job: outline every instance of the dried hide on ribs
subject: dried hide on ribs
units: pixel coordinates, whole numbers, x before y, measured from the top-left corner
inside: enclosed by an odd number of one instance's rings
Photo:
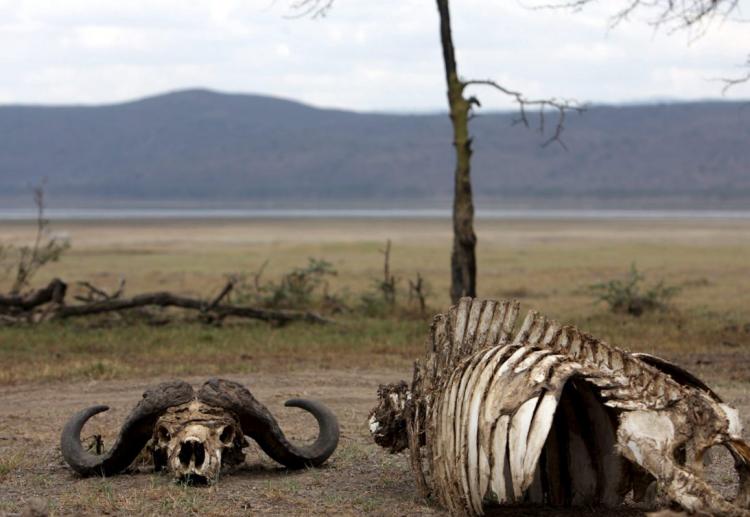
[[[319,428],[318,438],[312,445],[298,447],[287,440],[272,414],[243,386],[235,382],[219,379],[210,379],[195,393],[190,384],[180,381],[167,382],[146,391],[123,425],[117,441],[107,452],[101,455],[91,454],[82,447],[80,433],[85,423],[94,415],[107,410],[108,406],[95,406],[82,410],[71,418],[63,429],[61,440],[61,449],[64,459],[80,475],[110,476],[124,471],[149,443],[152,453],[155,470],[168,470],[177,480],[215,483],[223,466],[240,464],[245,461],[242,449],[247,446],[246,436],[255,440],[266,454],[286,467],[295,469],[322,464],[336,449],[339,436],[338,422],[334,414],[319,402],[301,399],[288,400],[285,405],[304,409],[316,418]]]
[[[653,356],[629,353],[594,338],[572,327],[564,327],[532,311],[516,330],[519,303],[463,299],[447,313],[434,317],[425,359],[416,363],[411,387],[404,382],[379,388],[379,405],[372,411],[369,424],[375,441],[393,452],[408,449],[418,487],[425,495],[431,493],[454,514],[481,515],[488,504],[535,503],[564,506],[587,505],[617,506],[630,492],[637,501],[650,484],[661,496],[691,512],[721,515],[750,515],[746,509],[750,500],[750,448],[742,439],[738,414],[697,378],[673,364]],[[726,446],[734,458],[740,481],[739,493],[733,503],[726,500],[702,478],[704,451],[718,444]]]

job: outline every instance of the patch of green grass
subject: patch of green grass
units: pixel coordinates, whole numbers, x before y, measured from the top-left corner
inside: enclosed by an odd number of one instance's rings
[[[260,368],[273,368],[285,370],[307,367],[323,368],[344,365],[360,366],[406,364],[419,353],[427,324],[423,321],[399,320],[351,319],[332,325],[294,324],[279,328],[263,323],[245,323],[229,324],[223,327],[211,327],[198,323],[176,322],[162,327],[152,327],[145,324],[115,324],[108,328],[92,328],[81,322],[51,322],[32,327],[13,327],[0,329],[0,384],[45,380],[99,380],[162,375],[211,375],[223,373],[244,373],[256,371]]]

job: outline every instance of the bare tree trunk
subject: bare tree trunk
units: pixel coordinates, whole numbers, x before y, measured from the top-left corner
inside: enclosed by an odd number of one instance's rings
[[[450,113],[454,135],[454,145],[456,153],[456,164],[454,184],[453,220],[454,238],[451,259],[451,299],[454,304],[463,296],[476,297],[476,262],[475,251],[477,239],[473,227],[474,209],[470,177],[471,144],[473,139],[469,136],[468,123],[472,100],[464,98],[464,85],[458,76],[451,30],[448,0],[436,0],[440,18],[440,32],[446,75]]]

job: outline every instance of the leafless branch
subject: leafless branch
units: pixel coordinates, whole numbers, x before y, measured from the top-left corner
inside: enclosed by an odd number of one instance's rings
[[[646,22],[656,29],[664,28],[669,33],[680,31],[687,31],[691,41],[695,40],[703,36],[715,21],[723,22],[729,20],[736,22],[747,22],[739,16],[739,0],[621,0],[625,5],[610,16],[609,25],[614,27],[629,19],[635,12],[642,12],[646,14]],[[587,6],[601,0],[570,0],[533,6],[529,8],[534,10],[543,9],[566,9],[574,11],[580,11]],[[725,84],[722,91],[725,95],[728,90],[737,85],[750,81],[750,71],[739,77],[718,79]],[[750,67],[750,60],[746,66]]]
[[[78,286],[86,290],[86,294],[82,295],[78,295],[74,297],[77,300],[85,303],[89,303],[95,301],[106,300],[110,298],[109,294],[103,290],[86,281],[78,282],[77,283]]]
[[[303,18],[307,17],[316,18],[321,18],[326,16],[328,12],[333,6],[334,0],[298,0],[291,3],[291,7],[296,13],[287,17],[292,18]]]
[[[234,287],[236,282],[236,278],[230,278],[227,283],[220,292],[208,306],[206,309],[206,311],[214,310],[225,297],[228,296]]]
[[[694,28],[710,23],[716,19],[727,19],[738,11],[739,0],[623,0],[619,3],[626,4],[619,8],[610,18],[610,26],[616,26],[627,20],[637,11],[650,13],[646,22],[656,27],[667,27],[671,30],[677,30]],[[531,9],[564,9],[579,11],[591,4],[598,2],[600,0],[572,0],[568,1],[556,2],[532,6]]]
[[[745,66],[749,69],[743,74],[735,77],[729,78],[723,78],[719,79],[724,85],[722,89],[722,94],[726,94],[732,88],[740,84],[746,83],[750,81],[750,56],[748,56]]]
[[[419,305],[420,312],[421,316],[426,314],[426,307],[427,287],[424,279],[418,271],[415,280],[409,279],[409,301],[416,299]]]
[[[385,302],[390,305],[395,305],[396,297],[396,280],[395,276],[391,274],[390,264],[391,240],[387,239],[385,250],[380,250],[384,257],[384,268],[383,272],[384,274],[383,281],[378,284],[383,295]]]
[[[76,282],[78,286],[86,290],[86,294],[82,295],[78,295],[74,297],[77,301],[85,303],[90,303],[98,301],[117,299],[121,297],[124,292],[124,288],[126,282],[125,278],[121,278],[118,288],[111,294],[87,281]]]
[[[253,284],[256,292],[261,292],[261,285],[260,280],[264,271],[268,264],[270,260],[266,260],[254,274],[253,272]]]
[[[69,247],[69,242],[65,239],[60,239],[49,234],[49,222],[44,216],[45,205],[44,192],[44,184],[42,183],[34,188],[33,192],[34,202],[37,210],[35,239],[32,246],[21,246],[16,250],[17,256],[16,263],[11,267],[15,269],[15,276],[11,290],[11,294],[16,294],[29,285],[31,278],[43,267],[49,263],[56,262]]]
[[[527,127],[530,127],[528,107],[538,107],[538,128],[543,135],[545,130],[547,110],[557,113],[557,121],[551,136],[541,144],[545,147],[555,141],[564,149],[568,150],[561,138],[567,113],[572,111],[578,113],[585,111],[586,107],[570,100],[552,98],[546,99],[528,99],[520,92],[509,89],[493,80],[488,79],[484,80],[471,80],[463,82],[464,86],[488,86],[512,98],[518,106],[518,116],[513,123],[520,123]]]

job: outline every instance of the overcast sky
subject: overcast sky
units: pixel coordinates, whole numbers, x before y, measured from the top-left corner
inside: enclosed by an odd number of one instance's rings
[[[443,109],[445,101],[436,9],[433,0],[338,0],[334,10],[325,19],[289,19],[288,2],[275,0],[0,0],[0,103],[111,103],[184,88],[204,87],[222,91],[272,94],[323,106],[362,110],[415,111]],[[687,34],[655,33],[648,25],[637,20],[610,30],[606,19],[616,1],[601,1],[605,6],[576,13],[529,10],[536,0],[453,0],[452,13],[460,73],[467,78],[493,78],[530,96],[557,96],[592,102],[633,102],[660,99],[720,98],[721,85],[711,79],[737,74],[750,49],[747,24],[715,24],[704,37],[692,42]],[[502,109],[508,106],[501,97],[489,92],[480,93],[485,106]],[[732,90],[727,98],[750,98],[748,85]]]

